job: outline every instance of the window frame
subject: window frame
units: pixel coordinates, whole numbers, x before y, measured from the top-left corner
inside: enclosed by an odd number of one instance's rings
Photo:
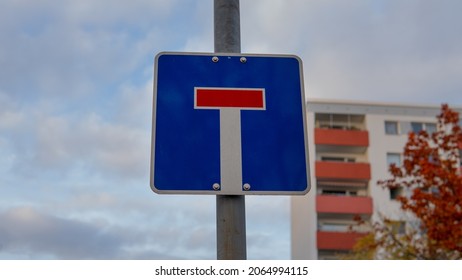
[[[410,122],[410,132],[418,133],[421,131],[425,131],[430,134],[436,132],[438,128],[436,123],[428,122],[420,122],[416,121],[414,122]],[[432,127],[431,131],[429,131],[428,127]],[[416,128],[416,126],[420,126],[420,129]]]
[[[437,124],[435,123],[424,123],[425,129],[425,131],[431,135],[433,133],[437,132]],[[431,131],[428,129],[431,125],[432,129]]]
[[[396,199],[400,196],[402,196],[404,190],[403,187],[397,187],[395,188],[390,188],[389,190],[389,194],[390,200],[398,200]]]
[[[402,165],[402,157],[401,153],[392,152],[388,152],[386,153],[386,157],[387,167],[389,167],[393,163],[398,167]],[[394,159],[398,158],[398,161],[394,160],[393,161],[393,157],[395,157]]]
[[[399,135],[399,122],[397,121],[385,121],[384,125],[385,127],[385,134],[388,135]],[[390,128],[393,127],[393,129]]]
[[[423,122],[411,122],[411,131],[415,133],[417,133],[421,131],[424,131],[425,130],[425,126]],[[418,126],[420,127],[415,127]]]

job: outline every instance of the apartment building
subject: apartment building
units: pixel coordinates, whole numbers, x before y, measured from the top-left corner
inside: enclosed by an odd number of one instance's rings
[[[293,197],[291,203],[291,253],[293,259],[335,259],[338,254],[351,250],[357,239],[365,235],[367,227],[350,230],[355,223],[353,219],[358,214],[366,221],[374,221],[380,213],[396,222],[397,230],[403,230],[407,219],[399,208],[396,198],[402,190],[398,189],[391,191],[377,185],[377,181],[389,178],[388,167],[390,163],[400,164],[404,146],[407,140],[408,132],[424,130],[431,132],[436,130],[436,116],[440,113],[441,103],[434,106],[423,106],[399,104],[365,103],[341,101],[309,100],[307,104],[307,114],[312,190],[305,196]],[[462,108],[453,108],[461,113]]]

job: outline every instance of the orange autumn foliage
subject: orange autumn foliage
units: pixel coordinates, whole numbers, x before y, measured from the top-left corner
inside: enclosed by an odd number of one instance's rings
[[[412,241],[417,239],[413,237],[395,239],[403,249],[408,245],[408,251],[416,258],[430,259],[447,258],[462,258],[462,181],[459,150],[462,139],[462,131],[459,125],[459,114],[451,109],[446,105],[442,105],[441,113],[438,117],[437,131],[430,134],[425,131],[421,131],[417,133],[410,132],[403,154],[403,165],[398,167],[392,164],[390,167],[391,179],[378,182],[384,187],[390,189],[403,188],[405,194],[397,198],[402,210],[411,212],[419,222],[420,231],[412,233],[419,235],[420,245],[410,244],[405,244],[405,240]],[[376,231],[385,232],[376,225]],[[379,238],[377,242],[385,242]]]

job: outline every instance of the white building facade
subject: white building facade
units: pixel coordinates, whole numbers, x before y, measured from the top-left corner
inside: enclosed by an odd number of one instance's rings
[[[291,201],[291,249],[292,259],[335,259],[338,254],[351,250],[357,239],[365,235],[365,230],[352,231],[351,226],[357,223],[352,219],[359,214],[364,221],[374,221],[380,213],[396,222],[399,227],[404,226],[406,218],[400,210],[395,198],[402,190],[391,190],[380,187],[376,182],[390,178],[388,167],[390,163],[400,164],[408,133],[412,131],[426,130],[430,132],[436,130],[436,116],[440,113],[441,105],[423,106],[396,104],[364,103],[342,101],[311,100],[307,101],[307,120],[309,143],[312,188],[306,196],[294,196]],[[452,108],[462,113],[462,108]]]

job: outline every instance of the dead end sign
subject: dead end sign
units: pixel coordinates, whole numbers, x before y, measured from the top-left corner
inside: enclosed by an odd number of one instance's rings
[[[310,189],[309,178],[308,149],[302,66],[301,60],[297,56],[285,55],[223,54],[203,53],[174,53],[162,52],[155,57],[152,137],[151,158],[151,187],[156,193],[181,194],[245,195],[250,194],[288,195],[305,194]]]

